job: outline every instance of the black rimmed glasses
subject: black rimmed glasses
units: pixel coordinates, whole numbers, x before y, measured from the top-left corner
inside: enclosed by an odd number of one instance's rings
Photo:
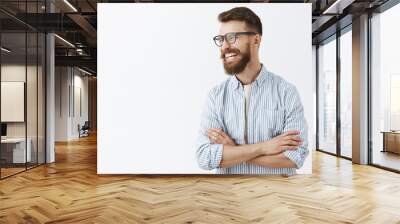
[[[237,36],[242,35],[255,35],[258,33],[252,32],[229,32],[231,33],[227,33],[224,35],[219,35],[214,37],[213,39],[215,43],[218,47],[221,47],[223,45],[223,41],[225,40],[230,44],[234,44],[237,38]]]

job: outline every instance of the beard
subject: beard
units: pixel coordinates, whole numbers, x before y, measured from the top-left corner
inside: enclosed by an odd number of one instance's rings
[[[238,49],[234,48],[230,48],[221,53],[221,58],[223,62],[223,66],[226,74],[231,75],[237,74],[242,72],[250,61],[250,44],[248,44],[245,52],[242,52]],[[232,61],[228,62],[225,57],[225,55],[231,53],[236,54],[235,58],[236,57],[240,57],[239,61],[233,62],[235,61]]]

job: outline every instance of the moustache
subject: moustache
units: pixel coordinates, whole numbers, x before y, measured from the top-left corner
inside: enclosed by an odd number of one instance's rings
[[[225,54],[232,53],[234,53],[238,55],[241,53],[240,50],[236,49],[228,49],[226,50],[222,52],[221,51],[221,55],[220,58],[223,59],[225,58]]]

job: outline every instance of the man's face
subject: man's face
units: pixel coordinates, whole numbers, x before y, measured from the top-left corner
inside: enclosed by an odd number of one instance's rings
[[[237,35],[234,43],[229,43],[225,39],[220,49],[222,62],[223,62],[224,69],[227,74],[236,74],[241,73],[249,62],[251,58],[250,39],[253,36],[245,35]],[[237,32],[244,32],[249,31],[245,22],[239,21],[228,21],[230,22],[225,22],[221,24],[220,31],[220,35],[225,35],[226,33]]]

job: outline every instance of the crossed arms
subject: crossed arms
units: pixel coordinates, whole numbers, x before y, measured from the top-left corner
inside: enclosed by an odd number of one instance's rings
[[[198,136],[196,154],[197,159],[199,166],[203,169],[209,170],[217,168],[228,168],[244,162],[269,168],[300,168],[308,154],[307,133],[307,124],[304,117],[302,104],[296,89],[292,88],[287,91],[285,103],[285,122],[283,130],[281,130],[281,134],[267,141],[250,144],[237,145],[226,133],[222,131],[223,127],[221,119],[217,114],[216,99],[211,90],[207,100],[206,107],[202,114],[201,129]]]
[[[220,129],[216,128],[207,129],[207,135],[213,144],[222,144],[223,146],[222,158],[219,167],[226,168],[234,166],[240,163],[245,162],[266,167],[275,168],[295,168],[296,164],[285,156],[282,154],[286,150],[296,150],[301,145],[302,141],[299,135],[300,131],[289,131],[270,140],[254,144],[237,145],[229,136]]]

